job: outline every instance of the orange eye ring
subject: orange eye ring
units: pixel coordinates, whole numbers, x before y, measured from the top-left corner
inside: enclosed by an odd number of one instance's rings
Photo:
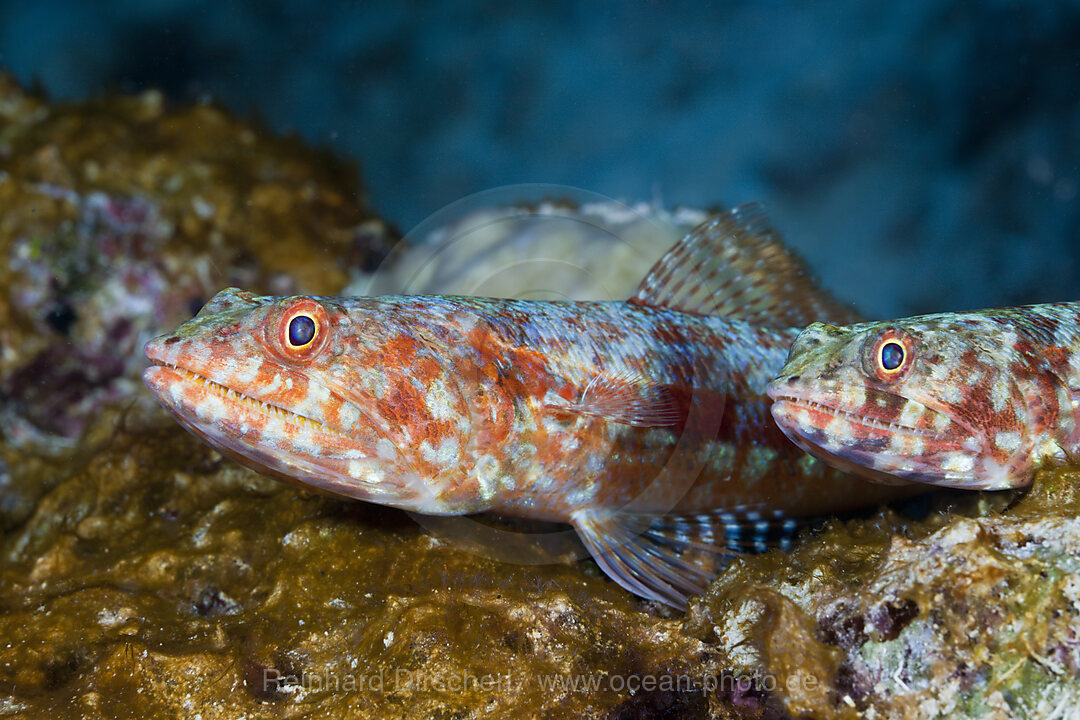
[[[312,359],[324,348],[328,338],[329,320],[326,310],[319,302],[311,298],[296,298],[289,302],[283,302],[278,311],[267,317],[265,328],[265,344],[282,358],[296,362],[303,362]]]
[[[868,370],[872,370],[875,376],[883,381],[896,381],[908,372],[914,360],[914,340],[910,334],[899,328],[888,328],[880,334],[870,346],[866,364]]]

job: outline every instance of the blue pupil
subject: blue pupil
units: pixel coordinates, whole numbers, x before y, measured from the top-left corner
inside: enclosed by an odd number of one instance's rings
[[[316,328],[313,319],[304,315],[298,315],[291,320],[289,327],[289,341],[291,345],[295,347],[304,346],[310,343],[314,337]]]
[[[885,369],[890,371],[895,370],[900,367],[904,360],[904,350],[898,343],[890,342],[882,346],[881,353],[881,361],[882,365]]]

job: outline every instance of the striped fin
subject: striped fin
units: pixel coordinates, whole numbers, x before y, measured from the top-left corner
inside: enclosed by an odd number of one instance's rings
[[[772,227],[761,204],[750,203],[731,210],[701,224],[670,249],[651,269],[629,302],[706,315],[722,315],[743,320],[758,326],[782,329],[806,326],[813,322],[825,321],[844,325],[859,321],[858,315],[815,284],[802,261],[781,243],[779,234]]]
[[[776,547],[788,550],[803,523],[774,511],[765,512],[746,507],[700,514],[659,516],[646,514],[605,510],[581,510],[572,515],[572,523],[589,552],[607,575],[624,588],[640,596],[684,609],[689,597],[703,593],[711,581],[738,553],[763,551]]]
[[[628,372],[615,375],[598,375],[587,384],[577,400],[557,404],[549,403],[548,407],[564,412],[597,417],[617,423],[640,427],[670,427],[678,425],[683,420],[683,414],[668,388]]]

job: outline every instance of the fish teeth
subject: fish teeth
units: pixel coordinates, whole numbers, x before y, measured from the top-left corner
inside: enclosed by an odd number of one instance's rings
[[[785,400],[803,408],[827,413],[827,414],[881,430],[912,434],[923,437],[932,437],[936,434],[926,429],[913,427],[893,422],[885,421],[844,410],[810,400],[791,397],[781,397],[777,400]]]
[[[266,403],[227,386],[221,384],[201,375],[168,363],[160,363],[161,366],[166,367],[181,375],[186,379],[210,390],[222,398],[233,402],[242,404],[251,409],[277,418],[281,420],[300,425],[313,430],[347,437],[345,433],[307,417],[272,404]]]

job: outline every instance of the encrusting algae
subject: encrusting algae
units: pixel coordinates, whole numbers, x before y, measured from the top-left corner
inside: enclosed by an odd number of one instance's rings
[[[686,629],[732,654],[746,674],[767,673],[793,716],[864,718],[1069,718],[1080,695],[1080,518],[1080,472],[1069,469],[1042,470],[1029,493],[955,493],[933,499],[933,508],[917,521],[888,510],[862,520],[831,521],[823,532],[804,541],[791,554],[776,553],[741,559],[690,609]],[[813,683],[804,683],[808,671],[816,675]]]
[[[146,340],[188,317],[222,286],[236,282],[283,292],[338,292],[350,278],[344,268],[376,266],[396,237],[364,204],[352,167],[308,149],[295,140],[276,138],[208,104],[169,109],[158,92],[113,97],[83,104],[54,104],[22,90],[7,74],[0,74],[0,339],[0,530],[24,522],[37,498],[110,433],[118,408],[151,402],[139,378],[145,364],[140,349]]]
[[[616,716],[623,707],[687,708],[703,717],[709,673],[720,671],[719,656],[702,642],[680,632],[680,622],[647,613],[629,595],[600,576],[569,565],[517,566],[487,560],[439,543],[398,511],[304,495],[229,462],[182,432],[121,432],[80,471],[47,494],[26,527],[5,537],[0,572],[0,691],[5,697],[0,713],[58,717],[152,717],[200,713],[205,717],[370,717],[372,713],[413,718],[555,713],[550,717]],[[620,683],[631,677],[656,676],[654,692],[632,697]]]

